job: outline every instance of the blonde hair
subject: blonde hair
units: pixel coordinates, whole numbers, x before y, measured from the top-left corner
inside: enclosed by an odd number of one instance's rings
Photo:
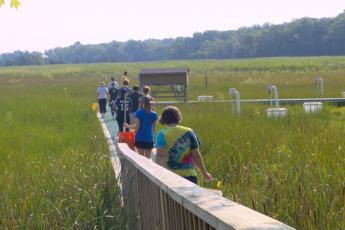
[[[150,91],[150,87],[146,86],[143,87],[143,92],[144,94],[148,94]]]
[[[130,85],[129,84],[129,81],[126,77],[123,81],[123,85],[126,86]]]
[[[150,96],[144,96],[141,98],[142,104],[143,109],[147,111],[151,111],[152,109],[152,105],[154,102],[153,98]]]

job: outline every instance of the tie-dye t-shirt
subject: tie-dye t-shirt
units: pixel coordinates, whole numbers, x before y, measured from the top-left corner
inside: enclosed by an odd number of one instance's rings
[[[190,152],[194,149],[199,147],[200,143],[197,137],[192,129],[186,127],[180,126],[176,126],[172,127],[168,127],[164,128],[157,133],[156,144],[156,148],[162,148],[166,149],[166,154],[163,161],[164,162],[163,166],[177,174],[183,177],[193,176],[197,176],[196,171],[193,165]]]

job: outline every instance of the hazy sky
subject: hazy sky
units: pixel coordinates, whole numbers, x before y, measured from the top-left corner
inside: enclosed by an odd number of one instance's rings
[[[22,6],[17,10],[9,8],[9,0],[5,0],[6,5],[0,8],[0,53],[11,52],[15,50],[42,51],[52,48],[68,46],[78,41],[84,44],[94,44],[113,41],[126,41],[130,39],[139,40],[151,38],[174,38],[180,36],[191,36],[195,32],[202,32],[208,30],[226,30],[237,29],[243,26],[261,25],[266,22],[278,24],[302,17],[312,17],[316,18],[327,17],[334,17],[345,10],[345,0],[210,0],[125,0],[121,1],[115,0],[21,0]]]

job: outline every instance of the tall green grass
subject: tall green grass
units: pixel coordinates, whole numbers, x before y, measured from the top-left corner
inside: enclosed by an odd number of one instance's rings
[[[141,68],[190,67],[188,94],[193,101],[199,95],[212,95],[217,99],[229,99],[228,90],[232,86],[239,90],[243,99],[256,98],[268,98],[267,85],[272,83],[278,86],[280,98],[318,97],[314,77],[318,75],[324,78],[324,97],[340,97],[340,92],[345,91],[345,57],[318,57],[313,58],[267,58],[232,60],[178,61],[133,63],[37,66],[0,68],[0,203],[0,228],[95,228],[120,228],[125,226],[125,219],[117,199],[118,192],[108,156],[108,150],[97,120],[89,105],[94,101],[96,88],[101,80],[109,80],[113,75],[119,80],[123,71],[127,69],[132,86],[137,83],[137,76]],[[204,104],[180,105],[184,119],[183,124],[194,129],[202,141],[202,151],[207,167],[213,176],[221,180],[225,196],[300,229],[343,229],[345,225],[345,172],[344,109],[327,105],[321,114],[305,115],[301,106],[288,106],[288,118],[278,120],[267,120],[265,112],[267,105],[242,104],[242,116],[231,115],[231,104]],[[205,76],[208,76],[208,88],[205,87]],[[157,107],[158,113],[163,108]]]
[[[85,229],[90,228],[117,229],[125,227],[125,219],[118,198],[119,191],[109,159],[107,146],[99,124],[94,113],[90,109],[90,102],[94,97],[93,91],[85,90],[81,78],[74,82],[71,77],[55,78],[28,76],[18,77],[0,77],[0,192],[0,228],[58,229],[63,228],[74,228]]]
[[[205,103],[204,104],[184,105],[179,106],[183,115],[182,125],[194,128],[202,143],[201,149],[208,169],[214,177],[222,181],[224,196],[272,217],[299,229],[342,229],[345,225],[344,203],[345,193],[345,140],[345,109],[326,106],[321,114],[304,114],[302,105],[288,107],[288,116],[284,119],[267,119],[265,110],[269,105],[246,104],[242,106],[242,114],[238,116],[231,113],[231,104]]]

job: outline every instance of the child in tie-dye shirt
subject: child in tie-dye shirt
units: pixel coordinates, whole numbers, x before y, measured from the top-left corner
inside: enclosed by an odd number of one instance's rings
[[[156,162],[162,166],[187,179],[194,183],[197,183],[197,174],[195,169],[195,165],[198,168],[204,180],[208,181],[212,179],[211,175],[206,170],[199,148],[200,143],[196,135],[192,129],[185,127],[179,125],[181,118],[181,114],[177,107],[169,106],[164,109],[160,118],[160,123],[167,126],[157,133],[156,144],[157,151]]]

